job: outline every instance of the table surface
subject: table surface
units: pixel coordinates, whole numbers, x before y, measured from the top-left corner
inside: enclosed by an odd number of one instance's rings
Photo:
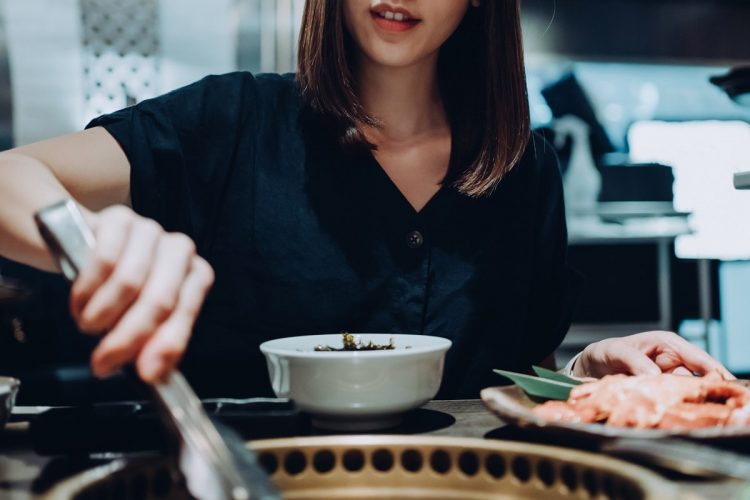
[[[619,223],[605,222],[597,217],[572,217],[567,220],[568,236],[569,245],[604,245],[639,244],[669,242],[679,237],[691,234],[691,230],[686,216],[672,217],[653,216],[655,217],[637,217],[626,219]]]
[[[0,438],[0,498],[11,500],[32,499],[31,485],[50,461],[49,457],[43,457],[32,453],[27,423],[12,423],[7,426]],[[446,414],[455,419],[452,424],[423,433],[431,435],[483,438],[512,438],[513,430],[487,411],[480,400],[459,400],[457,401],[431,401],[424,406],[423,410],[432,413]],[[748,484],[737,480],[715,481],[693,481],[677,482],[681,493],[680,497],[686,499],[710,499],[721,498],[725,500],[747,498],[743,494]],[[508,430],[510,435],[505,435]]]

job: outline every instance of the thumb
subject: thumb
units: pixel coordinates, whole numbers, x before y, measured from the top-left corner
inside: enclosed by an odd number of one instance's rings
[[[641,351],[629,345],[622,345],[617,347],[614,352],[609,353],[609,357],[614,367],[618,364],[622,372],[626,372],[632,375],[657,375],[663,372],[657,364]]]

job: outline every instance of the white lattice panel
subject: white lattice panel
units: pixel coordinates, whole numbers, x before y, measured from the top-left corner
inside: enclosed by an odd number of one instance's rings
[[[190,83],[208,74],[222,74],[237,68],[237,50],[238,0],[0,0],[0,8],[7,30],[13,106],[13,136],[19,145],[79,130],[92,118]]]
[[[159,15],[157,0],[79,0],[82,31],[84,99],[87,117],[93,117],[122,108],[150,97],[157,95],[161,92],[158,76],[160,62]]]

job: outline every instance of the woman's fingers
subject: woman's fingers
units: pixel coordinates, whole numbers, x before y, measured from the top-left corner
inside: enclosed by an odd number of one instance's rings
[[[154,258],[151,265],[147,280],[137,299],[113,329],[101,341],[92,356],[92,368],[95,374],[102,376],[110,374],[129,362],[134,360],[147,341],[172,314],[177,304],[180,292],[195,254],[195,246],[189,238],[180,234],[164,234],[159,240]]]
[[[598,378],[609,374],[622,373],[637,375],[646,374],[656,374],[661,373],[661,369],[644,352],[632,345],[624,338],[609,339],[589,345],[584,351],[576,364],[577,370],[576,375],[594,377]]]
[[[82,312],[89,300],[110,275],[114,269],[126,243],[133,217],[132,212],[125,207],[116,206],[102,211],[94,220],[94,230],[97,241],[95,247],[87,265],[81,271],[71,289],[70,300],[70,308],[74,319],[79,320]],[[87,333],[101,333],[88,330],[78,325]]]
[[[206,295],[214,280],[214,273],[209,264],[201,258],[196,256],[192,261],[191,269],[180,291],[178,302],[172,315],[159,328],[155,334],[144,346],[138,357],[136,366],[139,374],[144,381],[151,382],[158,380],[174,369],[181,358],[187,346],[190,335]]]
[[[112,329],[128,308],[134,301],[145,284],[150,271],[151,263],[162,229],[156,222],[148,219],[140,219],[132,222],[125,248],[113,271],[106,280],[96,291],[85,306],[79,317],[79,326],[87,331],[104,332]]]
[[[671,349],[673,355],[680,360],[680,364],[685,366],[689,370],[696,373],[705,374],[713,372],[720,374],[723,378],[731,380],[735,378],[722,364],[706,352],[674,333],[668,332],[655,332],[653,340],[657,348],[662,352],[666,352]]]
[[[634,375],[654,375],[663,372],[655,362],[640,350],[626,343],[617,343],[613,342],[610,346],[606,356],[610,367],[615,369],[620,368],[616,371],[627,373]]]
[[[671,372],[678,367],[684,367],[681,357],[671,349],[668,349],[664,351],[658,349],[654,351],[645,350],[646,354],[656,363],[663,372]]]
[[[678,366],[668,371],[671,373],[676,375],[687,376],[693,376],[693,373],[688,369],[683,366]]]

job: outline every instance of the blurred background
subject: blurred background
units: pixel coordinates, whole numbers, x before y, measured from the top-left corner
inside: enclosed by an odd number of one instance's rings
[[[534,127],[557,147],[564,173],[572,263],[585,277],[585,287],[573,327],[558,357],[562,363],[585,344],[605,337],[652,329],[673,329],[711,352],[737,373],[750,372],[750,265],[750,193],[733,189],[732,173],[750,169],[750,111],[708,80],[750,62],[750,2],[741,0],[522,0],[530,106]],[[245,70],[255,72],[293,72],[296,62],[296,42],[304,0],[0,0],[0,150],[80,129],[92,118],[168,91],[212,73]],[[74,329],[66,316],[65,285],[55,277],[23,268],[12,262],[0,261],[4,292],[0,292],[0,371],[17,373],[32,370],[39,375],[37,386],[26,384],[25,396],[35,395],[49,403],[92,396],[85,363],[91,340],[69,333]]]

